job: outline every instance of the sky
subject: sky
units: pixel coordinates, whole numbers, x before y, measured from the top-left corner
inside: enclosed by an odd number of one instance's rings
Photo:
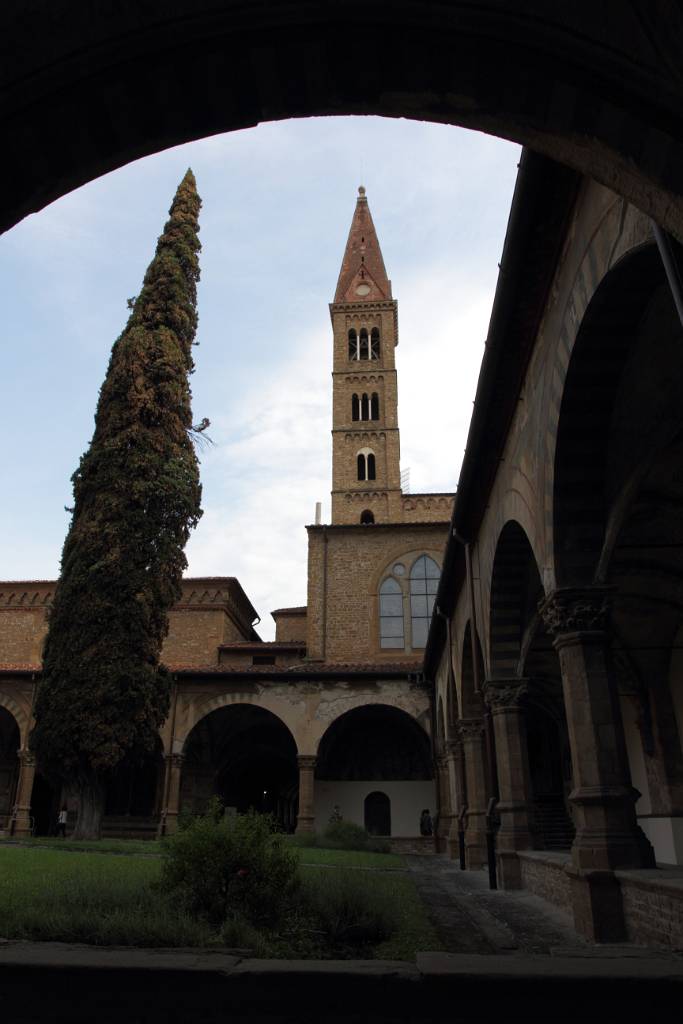
[[[368,117],[283,121],[190,143],[132,163],[74,191],[0,236],[0,297],[2,301],[4,370],[0,394],[5,425],[0,438],[0,465],[6,498],[0,509],[0,579],[56,579],[72,496],[70,478],[92,436],[94,411],[112,345],[127,320],[126,298],[137,294],[176,189],[188,165],[193,168],[202,200],[198,346],[192,383],[194,420],[209,417],[211,443],[200,450],[204,514],[188,545],[188,575],[236,575],[263,620],[257,628],[264,640],[274,637],[271,609],[306,603],[307,523],[314,522],[315,502],[322,501],[324,523],[330,519],[332,337],[329,312],[360,183],[364,184],[399,314],[398,379],[402,470],[409,469],[411,491],[448,491],[456,489],[491,309],[520,150],[515,144],[450,126]]]

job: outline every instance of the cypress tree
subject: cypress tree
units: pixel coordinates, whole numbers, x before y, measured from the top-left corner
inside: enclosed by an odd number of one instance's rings
[[[79,793],[78,838],[99,837],[107,779],[121,763],[138,759],[156,748],[159,728],[169,712],[170,675],[160,662],[161,646],[168,630],[168,611],[181,594],[181,577],[187,563],[183,549],[201,514],[199,473],[192,435],[190,375],[193,369],[192,346],[197,324],[196,287],[199,276],[198,212],[201,204],[192,171],[188,170],[179,186],[164,230],[125,328],[113,347],[107,373],[100,391],[93,438],[72,478],[74,501],[44,651],[42,676],[35,702],[35,725],[31,742],[42,771],[75,787]]]

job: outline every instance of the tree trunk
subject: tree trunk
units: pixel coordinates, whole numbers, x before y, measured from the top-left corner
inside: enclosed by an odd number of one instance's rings
[[[96,840],[101,838],[101,825],[104,808],[104,788],[96,773],[93,772],[86,776],[81,776],[78,782],[79,807],[76,825],[72,837],[73,839]]]

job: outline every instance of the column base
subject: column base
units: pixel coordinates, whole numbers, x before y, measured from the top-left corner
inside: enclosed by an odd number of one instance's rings
[[[594,943],[624,942],[627,938],[620,884],[611,871],[579,871],[571,867],[566,870],[571,882],[572,903],[575,929],[581,935]]]
[[[160,837],[175,834],[178,830],[178,812],[167,812],[165,816],[162,816],[159,827],[158,833]]]
[[[478,870],[488,866],[488,855],[485,835],[480,835],[470,838],[466,833],[465,840],[465,862],[467,870]]]
[[[497,851],[496,856],[497,878],[498,888],[505,890],[517,890],[523,888],[522,879],[521,864],[516,852],[512,851]]]
[[[296,828],[295,830],[296,834],[303,833],[310,833],[314,832],[314,824],[315,820],[314,816],[298,816]]]
[[[14,818],[12,820],[12,826],[11,831],[13,836],[21,838],[31,837],[33,833],[33,828],[30,813],[30,809],[21,808],[17,808]]]

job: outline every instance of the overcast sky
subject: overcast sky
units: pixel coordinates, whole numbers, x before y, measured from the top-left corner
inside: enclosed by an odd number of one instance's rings
[[[204,515],[188,546],[189,575],[236,575],[262,617],[261,636],[273,637],[272,608],[306,603],[306,524],[313,521],[316,501],[323,501],[323,521],[329,521],[331,474],[331,330],[327,305],[333,296],[359,184],[364,184],[399,311],[400,342],[397,352],[402,469],[410,469],[411,491],[454,491],[464,448],[520,151],[516,145],[452,127],[372,117],[311,119],[270,124],[189,144],[128,165],[68,195],[0,237],[0,275],[3,316],[2,435],[0,462],[6,499],[0,508],[1,578],[9,579],[56,578],[71,498],[70,477],[92,434],[94,409],[112,345],[127,320],[126,298],[136,295],[184,169],[193,167],[202,199],[198,346],[192,387],[195,422],[207,416],[214,445],[200,452]]]

